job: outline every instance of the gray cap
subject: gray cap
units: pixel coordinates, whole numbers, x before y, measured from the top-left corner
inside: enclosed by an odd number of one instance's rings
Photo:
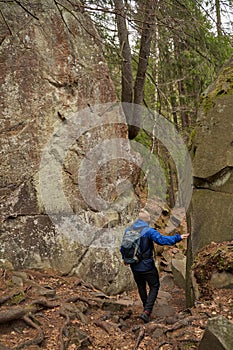
[[[142,209],[139,213],[138,215],[138,219],[142,220],[146,222],[150,222],[150,216],[149,212],[145,211],[147,210]]]

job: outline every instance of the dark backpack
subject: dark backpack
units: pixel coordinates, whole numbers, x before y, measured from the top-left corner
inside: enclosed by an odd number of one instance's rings
[[[121,249],[123,257],[124,262],[127,264],[131,264],[139,262],[143,258],[140,252],[140,244],[141,230],[134,230],[131,228],[127,230],[126,230],[123,236],[121,245]]]

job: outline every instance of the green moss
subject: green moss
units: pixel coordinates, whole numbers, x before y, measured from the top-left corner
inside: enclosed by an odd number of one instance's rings
[[[193,142],[194,144],[194,139],[196,135],[196,128],[193,128],[191,132],[190,133],[188,145],[188,150],[190,151],[192,150]]]
[[[193,341],[189,341],[185,344],[184,345],[184,349],[191,349],[189,348],[193,349],[194,345],[196,348],[197,342]]]
[[[135,141],[140,143],[146,147],[146,148],[150,148],[151,144],[151,138],[147,135],[143,129],[142,128],[137,136],[136,135]]]
[[[196,128],[195,128],[191,131],[190,136],[190,143],[193,143],[194,139],[196,135]]]
[[[13,282],[12,281],[8,281],[7,284],[7,285],[9,288],[13,288],[15,286]]]
[[[214,107],[214,102],[207,96],[202,102],[202,110],[203,110],[206,115],[210,109]]]
[[[214,88],[210,90],[207,94],[203,96],[202,105],[203,112],[206,113],[214,106],[216,98],[220,98],[224,96],[231,95],[233,95],[233,70],[232,66],[228,67],[225,67],[220,73],[214,84]]]
[[[20,292],[11,298],[9,303],[12,305],[14,304],[18,304],[23,300],[25,299],[25,294],[22,290],[22,292]]]

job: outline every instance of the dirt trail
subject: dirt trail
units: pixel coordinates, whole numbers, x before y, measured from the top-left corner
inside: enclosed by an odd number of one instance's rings
[[[151,323],[145,324],[138,317],[142,309],[136,290],[131,292],[112,297],[108,297],[84,281],[75,277],[60,276],[53,271],[43,272],[29,270],[19,272],[0,270],[0,350],[17,349],[37,350],[41,349],[52,350],[73,349],[138,350],[152,350],[159,349],[163,350],[196,349],[204,331],[208,318],[221,314],[231,319],[233,300],[230,291],[214,291],[214,300],[197,304],[193,309],[186,309],[184,291],[175,286],[171,274],[161,273],[161,288],[154,308]]]

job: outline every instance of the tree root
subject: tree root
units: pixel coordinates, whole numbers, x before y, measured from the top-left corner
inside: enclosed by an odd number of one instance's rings
[[[0,299],[0,305],[4,304],[6,302],[14,297],[20,293],[22,293],[22,291],[17,290],[15,291],[14,291],[10,293],[9,293],[6,295],[1,296]]]
[[[34,328],[38,330],[38,334],[34,339],[26,341],[27,342],[22,343],[17,346],[12,349],[14,350],[18,350],[23,348],[27,346],[33,345],[37,345],[41,344],[44,339],[44,335],[42,329],[34,322],[27,316],[23,316],[22,319],[23,319],[25,323]]]
[[[15,320],[22,318],[27,314],[30,312],[33,312],[37,310],[36,307],[31,306],[28,306],[24,307],[17,307],[0,311],[0,324]]]
[[[65,317],[65,321],[62,326],[59,333],[60,350],[64,350],[65,349],[64,338],[63,340],[63,335],[65,332],[66,327],[67,327],[70,322],[70,318],[68,314],[62,310],[61,311],[60,309],[59,314]]]
[[[162,342],[157,346],[155,350],[160,350],[160,348],[164,345],[168,344],[171,345],[175,345],[171,342],[167,341],[164,341]]]
[[[74,303],[78,301],[81,301],[88,304],[90,307],[92,303],[86,298],[82,297],[78,295],[74,295],[76,296],[73,296],[65,300],[65,302],[69,303],[72,302]]]

